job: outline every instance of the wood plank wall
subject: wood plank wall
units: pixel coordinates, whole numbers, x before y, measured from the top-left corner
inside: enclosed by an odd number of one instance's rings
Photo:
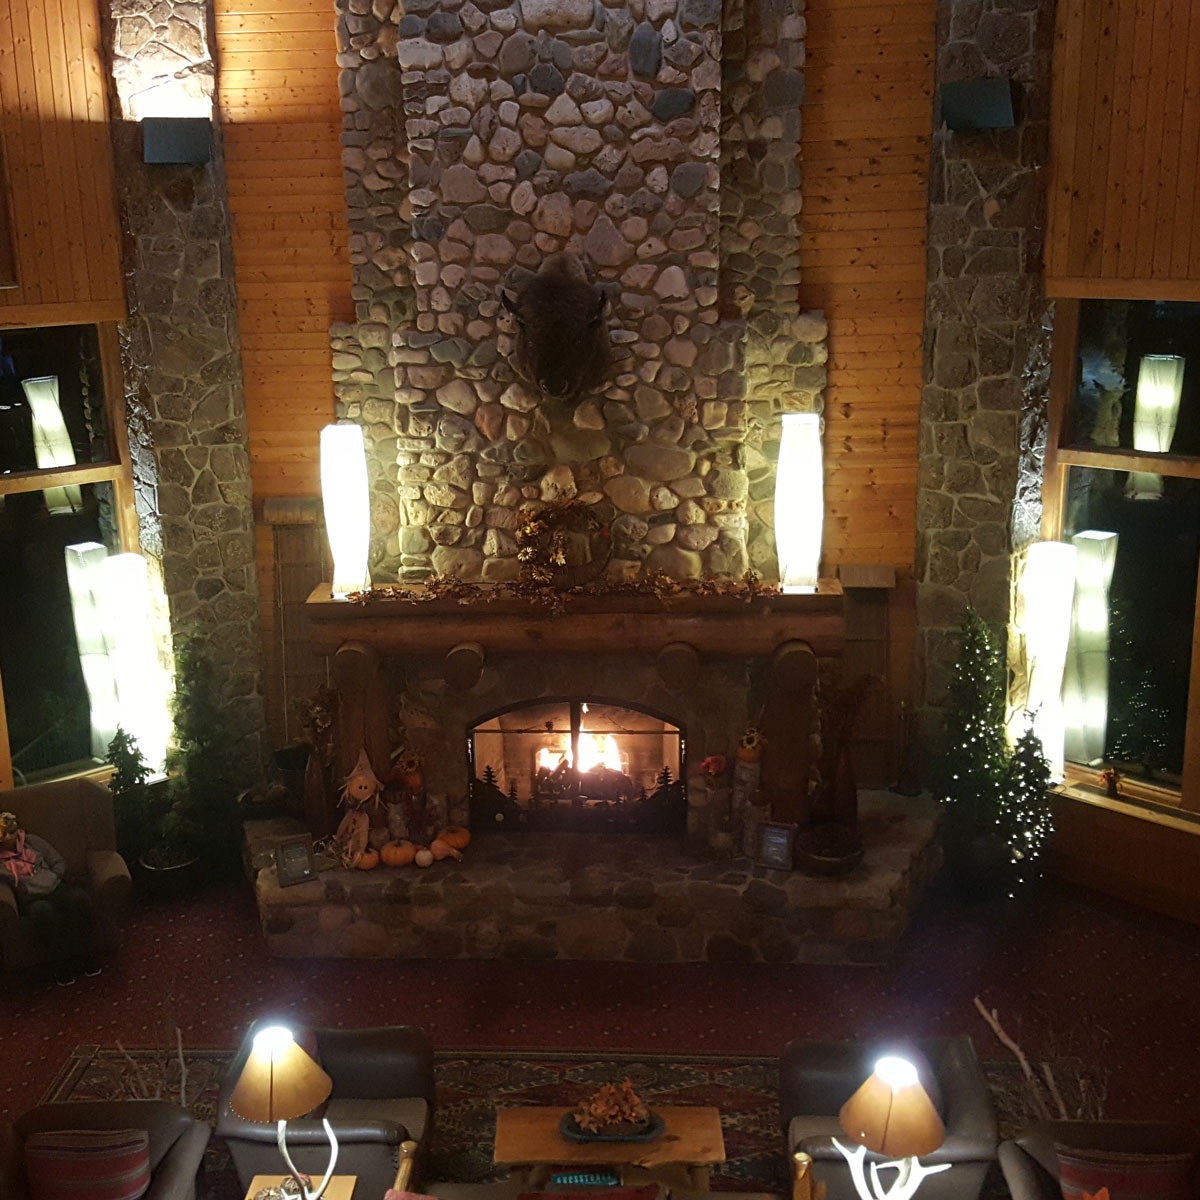
[[[1057,11],[1046,273],[1046,292],[1053,296],[1200,299],[1200,6],[1192,0],[1060,0]]]
[[[825,310],[829,325],[828,385],[826,393],[824,570],[831,575],[840,564],[888,564],[898,569],[886,603],[848,603],[849,637],[862,654],[847,659],[847,675],[866,669],[884,676],[885,686],[863,711],[854,750],[860,784],[885,787],[900,772],[906,726],[902,704],[911,704],[911,669],[915,622],[915,559],[919,408],[922,388],[922,346],[925,305],[928,180],[934,74],[936,0],[827,0],[807,6],[806,89],[802,128],[801,305]],[[855,613],[874,612],[876,620],[859,628]]]
[[[829,323],[829,371],[826,398],[826,520],[824,558],[827,570],[841,563],[887,563],[910,571],[914,562],[918,416],[922,384],[922,337],[925,303],[925,240],[933,85],[935,0],[829,0],[807,7],[806,90],[802,127],[801,306],[825,309]]]
[[[0,7],[0,119],[7,200],[18,286],[0,289],[0,326],[14,327],[120,320],[126,313],[120,253],[120,235],[109,134],[105,75],[96,0],[6,0]]]
[[[218,93],[228,176],[254,498],[259,515],[265,499],[319,495],[319,430],[334,418],[328,329],[331,323],[354,319],[340,143],[341,119],[332,0],[214,0]],[[267,659],[268,715],[279,745],[284,727],[279,641],[273,597],[276,591],[274,545],[271,528],[260,523],[256,531],[264,645]]]

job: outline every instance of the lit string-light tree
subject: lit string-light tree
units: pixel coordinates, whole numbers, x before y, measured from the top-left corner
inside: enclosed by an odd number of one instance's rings
[[[936,796],[946,809],[949,854],[964,859],[975,839],[990,838],[1004,848],[1006,890],[1036,876],[1040,851],[1051,829],[1048,793],[1050,770],[1035,732],[1028,728],[1010,752],[1005,735],[1005,672],[995,633],[973,608],[968,608],[963,618],[960,655],[944,706],[944,745],[940,757]]]

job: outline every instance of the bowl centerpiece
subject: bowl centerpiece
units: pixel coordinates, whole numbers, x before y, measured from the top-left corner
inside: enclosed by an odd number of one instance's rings
[[[573,1141],[613,1141],[650,1140],[662,1133],[664,1126],[662,1119],[651,1111],[634,1090],[631,1079],[627,1078],[620,1084],[605,1084],[578,1105],[576,1109],[564,1115],[559,1127],[564,1136]]]

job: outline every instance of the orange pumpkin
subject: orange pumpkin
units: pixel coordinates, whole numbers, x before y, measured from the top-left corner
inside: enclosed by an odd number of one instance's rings
[[[380,851],[380,855],[383,865],[397,867],[412,863],[416,852],[416,847],[411,841],[395,841],[384,844]]]
[[[464,827],[448,827],[437,834],[437,839],[456,849],[460,850],[466,847],[470,841],[471,835],[469,830]]]
[[[379,865],[380,859],[380,855],[378,851],[368,849],[363,852],[355,864],[358,869],[363,870],[369,870],[374,868]]]

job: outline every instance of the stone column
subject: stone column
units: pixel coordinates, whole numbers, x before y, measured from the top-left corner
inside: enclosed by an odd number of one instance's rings
[[[936,716],[958,654],[957,632],[964,607],[969,603],[998,628],[1007,622],[1011,555],[1038,535],[1052,309],[1045,299],[1041,281],[1054,5],[1030,0],[939,0],[937,83],[983,77],[1006,77],[1021,85],[1016,129],[975,132],[934,131],[931,162],[924,377],[921,416],[917,528],[918,660],[916,699],[926,744],[937,729]]]
[[[783,412],[823,412],[826,381],[827,326],[822,312],[801,312],[796,299],[800,276],[800,242],[796,219],[802,200],[800,163],[801,107],[805,95],[804,0],[727,0],[722,11],[723,35],[721,118],[721,287],[723,308],[744,318],[745,441],[734,449],[734,459],[745,468],[749,502],[746,539],[750,566],[766,579],[778,579],[778,564],[774,538],[774,492]]]
[[[130,314],[121,331],[124,381],[142,550],[160,572],[169,608],[172,639],[193,631],[205,638],[220,669],[227,704],[244,736],[239,751],[247,774],[261,769],[266,743],[251,484],[226,180],[220,132],[213,103],[215,70],[210,51],[211,6],[177,0],[110,0],[102,6],[113,97],[113,140]],[[143,165],[140,119],[148,115],[208,116],[214,124],[213,157],[207,165]]]

